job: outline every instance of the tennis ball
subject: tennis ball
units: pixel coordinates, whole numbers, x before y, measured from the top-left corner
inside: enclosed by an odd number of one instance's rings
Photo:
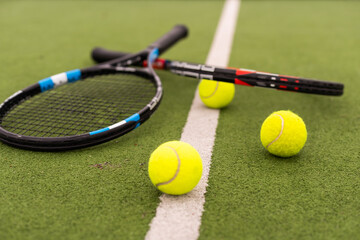
[[[148,167],[149,176],[151,181],[156,188],[165,193],[173,195],[181,195],[190,192],[198,183],[202,174],[202,161],[199,154],[190,144],[179,141],[170,141],[161,145],[151,154]]]
[[[262,125],[260,134],[262,145],[271,153],[277,156],[284,157],[290,157],[298,153],[303,147],[307,139],[307,132],[305,124],[301,117],[290,111],[277,111],[268,116]]]
[[[227,106],[231,102],[234,97],[235,92],[235,88],[234,84],[231,83],[221,82],[210,80],[206,80],[202,79],[199,85],[199,94],[202,101],[207,107],[212,108],[223,108]]]

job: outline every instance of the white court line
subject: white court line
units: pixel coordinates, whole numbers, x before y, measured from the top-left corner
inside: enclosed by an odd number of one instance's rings
[[[160,198],[160,203],[156,211],[156,215],[152,220],[150,227],[145,239],[150,240],[162,240],[178,239],[194,240],[199,237],[199,232],[205,199],[205,195],[210,167],[212,154],[219,114],[219,110],[206,108],[199,97],[198,90],[196,90],[195,96],[181,137],[181,141],[187,142],[197,149],[202,159],[204,168],[202,177],[198,185],[190,193],[180,196],[174,196],[163,194]],[[240,0],[226,0],[211,48],[207,59],[206,64],[221,66],[227,66],[231,50],[233,37],[236,25],[238,12],[240,8]]]

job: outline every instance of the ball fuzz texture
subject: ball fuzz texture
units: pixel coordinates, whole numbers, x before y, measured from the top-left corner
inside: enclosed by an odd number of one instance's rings
[[[174,195],[181,195],[190,192],[198,183],[201,177],[203,168],[202,161],[198,152],[190,144],[179,141],[170,141],[161,145],[152,153],[149,161],[148,170],[149,176],[154,186],[164,193]]]
[[[263,146],[271,153],[277,156],[284,157],[290,157],[298,153],[303,147],[307,139],[307,132],[305,124],[301,117],[290,111],[277,111],[268,116],[262,125],[260,135]]]
[[[235,91],[235,85],[231,83],[221,82],[210,80],[201,80],[199,87],[199,94],[202,101],[207,107],[212,108],[223,108],[230,104],[234,97]]]

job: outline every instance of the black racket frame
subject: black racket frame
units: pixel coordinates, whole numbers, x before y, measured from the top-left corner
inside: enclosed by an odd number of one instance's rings
[[[95,145],[109,141],[125,134],[131,131],[144,122],[153,114],[158,107],[161,101],[163,91],[160,79],[151,68],[141,68],[127,67],[130,65],[134,65],[147,59],[149,55],[156,49],[158,55],[162,53],[173,45],[179,40],[186,37],[188,33],[187,27],[183,25],[176,25],[172,30],[145,49],[135,54],[131,54],[124,56],[90,67],[78,70],[82,73],[79,81],[86,81],[86,79],[96,76],[110,74],[134,74],[147,79],[153,83],[156,90],[155,96],[146,106],[136,113],[140,116],[139,120],[126,122],[126,123],[103,132],[92,135],[88,133],[78,135],[57,137],[37,137],[22,135],[10,132],[2,127],[2,122],[7,113],[15,107],[25,101],[43,92],[39,82],[17,92],[5,100],[0,106],[0,140],[5,143],[12,146],[30,150],[49,151],[58,151],[69,150],[87,147]]]

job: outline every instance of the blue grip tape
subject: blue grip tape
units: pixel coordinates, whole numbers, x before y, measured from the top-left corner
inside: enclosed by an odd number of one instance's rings
[[[149,57],[149,61],[152,62],[153,62],[158,58],[159,54],[159,49],[157,48],[155,48],[150,52]]]
[[[54,84],[51,78],[50,77],[48,78],[41,80],[38,82],[40,86],[41,90],[41,92],[43,92],[51,89],[54,88]]]
[[[94,135],[100,133],[110,130],[107,126],[106,128],[100,129],[89,133],[90,135]]]
[[[131,116],[126,119],[125,120],[126,123],[133,121],[137,122],[138,121],[140,120],[140,115],[137,113]],[[101,129],[95,131],[89,132],[90,135],[94,135],[97,134],[110,130],[110,128],[108,127]],[[135,128],[139,127],[140,126],[140,122],[139,124],[138,122]]]
[[[137,113],[131,116],[124,120],[127,122],[134,121],[139,121],[140,119],[140,115]]]
[[[140,120],[140,115],[137,113],[133,115],[126,119],[124,120],[127,122],[134,121],[136,122]],[[140,126],[140,123],[137,123],[137,124],[134,129],[135,129]]]
[[[81,77],[81,71],[78,69],[74,69],[76,70],[73,70],[66,72],[67,78],[69,83],[70,82],[74,82],[80,79]]]

